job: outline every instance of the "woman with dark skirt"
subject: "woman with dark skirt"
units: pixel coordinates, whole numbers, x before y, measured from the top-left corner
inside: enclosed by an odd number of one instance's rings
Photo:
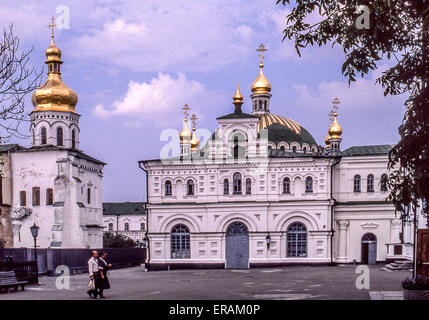
[[[107,260],[107,253],[103,251],[100,255],[99,261],[100,279],[100,288],[99,295],[100,293],[100,298],[105,298],[104,293],[103,295],[104,290],[108,289],[110,288],[110,284],[108,278],[108,271],[112,266],[113,265],[107,263],[106,258]]]

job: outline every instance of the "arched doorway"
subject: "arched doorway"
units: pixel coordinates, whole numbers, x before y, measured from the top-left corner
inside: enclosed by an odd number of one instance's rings
[[[243,223],[239,222],[232,222],[228,227],[226,233],[226,268],[241,269],[245,268],[249,268],[249,236],[247,227]]]
[[[365,264],[374,264],[376,263],[377,253],[377,240],[375,235],[371,233],[367,233],[363,235],[361,242],[361,251],[362,253],[361,258],[361,262]]]

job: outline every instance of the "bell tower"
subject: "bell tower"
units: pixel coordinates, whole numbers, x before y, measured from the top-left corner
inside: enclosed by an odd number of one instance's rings
[[[75,107],[78,101],[78,97],[74,90],[67,86],[63,81],[61,77],[61,66],[63,62],[61,59],[62,51],[55,45],[54,38],[54,29],[56,25],[53,17],[50,26],[51,30],[51,43],[46,52],[46,58],[45,62],[48,67],[48,77],[45,83],[33,93],[32,97],[33,111],[30,113],[31,123],[30,129],[32,137],[32,146],[38,146],[53,145],[58,147],[70,149],[79,149],[79,120],[80,116],[76,111]]]

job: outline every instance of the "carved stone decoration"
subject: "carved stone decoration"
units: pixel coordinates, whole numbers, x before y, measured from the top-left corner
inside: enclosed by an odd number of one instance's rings
[[[28,216],[30,216],[32,212],[32,210],[31,208],[23,207],[13,208],[11,215],[11,220],[17,220],[21,221]]]
[[[343,229],[343,230],[347,229],[350,223],[349,221],[345,220],[342,220],[338,221],[338,223],[339,229]]]
[[[361,227],[364,229],[377,229],[379,226],[380,225],[372,222],[366,222],[368,223],[361,224]]]
[[[232,222],[228,227],[226,234],[229,235],[244,235],[248,234],[248,231],[246,227],[243,223],[239,222]]]

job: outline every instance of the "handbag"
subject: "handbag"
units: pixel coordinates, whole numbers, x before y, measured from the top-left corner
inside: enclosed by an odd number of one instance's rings
[[[89,282],[88,287],[89,290],[94,290],[94,281],[92,278]]]

